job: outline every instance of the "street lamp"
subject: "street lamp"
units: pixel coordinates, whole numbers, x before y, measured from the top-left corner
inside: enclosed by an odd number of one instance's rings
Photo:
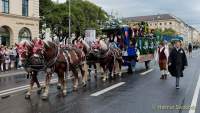
[[[69,37],[68,44],[71,44],[71,5],[70,4],[71,0],[69,0],[69,5],[68,3],[69,7],[69,36],[68,39]]]
[[[68,22],[68,28],[69,26],[68,36],[69,40],[68,38],[68,44],[71,44],[71,0],[68,0],[68,11],[69,9],[68,17],[69,15]],[[67,0],[66,0],[66,4],[67,2]],[[65,43],[66,45],[66,42]]]

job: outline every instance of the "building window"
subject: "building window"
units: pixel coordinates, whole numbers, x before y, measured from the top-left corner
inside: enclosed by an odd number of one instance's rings
[[[3,13],[7,13],[8,15],[9,11],[9,0],[2,0],[2,11]]]
[[[172,25],[172,22],[169,22],[170,25]]]
[[[22,16],[28,16],[28,10],[29,12],[28,7],[29,0],[22,0]]]
[[[162,25],[162,23],[159,24]]]
[[[19,42],[23,40],[31,40],[31,33],[29,29],[27,28],[22,28],[19,33],[19,37],[18,40]]]
[[[2,26],[4,27],[0,27],[0,45],[9,46],[10,44],[10,32],[8,27],[6,26]]]

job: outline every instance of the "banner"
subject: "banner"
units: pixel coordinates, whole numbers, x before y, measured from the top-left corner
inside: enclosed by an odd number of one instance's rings
[[[86,30],[85,33],[85,40],[88,44],[92,44],[91,43],[96,41],[96,30]]]

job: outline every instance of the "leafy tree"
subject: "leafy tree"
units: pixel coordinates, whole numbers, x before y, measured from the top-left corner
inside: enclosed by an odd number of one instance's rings
[[[164,35],[171,36],[175,36],[176,35],[176,31],[170,28],[169,29],[165,29],[162,33]]]
[[[70,15],[71,21],[71,31],[76,34],[77,37],[81,35],[84,35],[84,31],[89,28],[96,29],[98,34],[99,32],[100,34],[100,24],[101,22],[105,22],[107,19],[107,13],[99,7],[92,3],[88,1],[78,0],[71,0],[71,17]],[[68,2],[62,4],[58,4],[54,3],[50,0],[40,0],[40,15],[45,18],[42,18],[40,23],[42,24],[46,23],[46,26],[50,28],[53,34],[57,35],[58,38],[59,36],[60,41],[63,41],[67,36],[68,38],[68,32],[69,30],[68,25],[69,15],[68,17],[69,11]]]
[[[158,28],[156,30],[155,28],[155,33],[159,35],[173,36],[177,35],[176,34],[176,31],[170,28],[169,29],[165,29],[164,32],[162,29]]]

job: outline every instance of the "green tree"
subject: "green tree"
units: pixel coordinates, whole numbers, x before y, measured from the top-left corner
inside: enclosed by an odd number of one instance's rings
[[[162,33],[164,35],[171,36],[175,36],[176,35],[176,31],[170,28],[169,29],[165,29]]]
[[[164,35],[171,36],[175,36],[177,34],[176,31],[170,28],[169,29],[165,29],[164,32],[162,29],[158,28],[156,30],[155,28],[155,33],[158,35]]]
[[[71,21],[71,31],[77,35],[75,36],[84,35],[84,31],[89,28],[92,28],[97,30],[97,33],[100,33],[100,24],[101,22],[105,22],[107,19],[107,13],[99,7],[92,3],[88,1],[78,0],[71,0],[71,17],[70,15]],[[54,34],[55,34],[59,37],[60,41],[64,40],[67,36],[68,38],[68,29],[69,31],[68,25],[69,15],[68,17],[69,12],[68,3],[58,4],[54,3],[50,0],[40,0],[40,15],[45,18],[42,18],[40,23],[42,24],[46,23],[47,27],[49,27],[53,33]]]

